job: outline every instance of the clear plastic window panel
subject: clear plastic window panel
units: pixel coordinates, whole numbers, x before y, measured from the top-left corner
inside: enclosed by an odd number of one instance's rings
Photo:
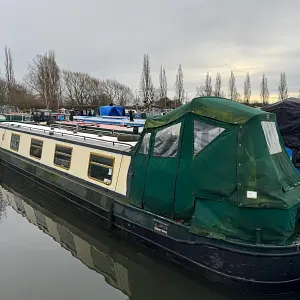
[[[166,157],[176,157],[178,152],[179,142],[180,135],[181,123],[179,123],[172,126],[166,128],[156,133],[154,148],[153,152],[153,156]]]
[[[196,155],[208,145],[224,131],[225,129],[221,127],[217,127],[213,125],[208,124],[195,120],[194,123],[194,156]]]
[[[141,144],[139,153],[142,154],[143,154],[147,155],[149,152],[150,138],[151,134],[150,133],[146,133],[143,138],[142,144]]]
[[[283,152],[282,151],[282,150],[279,139],[275,122],[262,121],[261,123],[262,127],[265,137],[266,141],[268,146],[269,152],[271,155],[279,153]]]

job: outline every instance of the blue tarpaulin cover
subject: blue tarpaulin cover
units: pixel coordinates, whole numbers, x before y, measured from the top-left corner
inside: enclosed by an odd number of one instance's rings
[[[100,109],[100,114],[101,118],[103,116],[125,116],[125,108],[121,106],[101,106]]]

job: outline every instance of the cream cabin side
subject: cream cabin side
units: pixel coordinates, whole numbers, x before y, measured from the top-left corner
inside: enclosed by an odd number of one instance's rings
[[[34,163],[38,163],[41,168],[45,166],[54,170],[69,174],[75,177],[74,180],[78,178],[122,195],[126,195],[127,183],[127,175],[131,159],[130,155],[125,155],[121,153],[116,153],[112,151],[106,151],[95,148],[91,148],[87,146],[61,141],[59,139],[49,138],[42,136],[38,136],[11,129],[0,128],[0,148]],[[108,178],[100,179],[96,171],[92,170],[98,166],[107,169]],[[57,165],[58,156],[69,159],[69,165]],[[34,147],[41,147],[40,157],[32,155],[31,150]]]

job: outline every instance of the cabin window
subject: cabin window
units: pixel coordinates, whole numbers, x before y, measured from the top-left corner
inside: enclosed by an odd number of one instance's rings
[[[20,135],[16,134],[11,133],[13,134],[11,136],[10,149],[17,151],[19,150],[20,139]]]
[[[146,156],[149,152],[150,138],[151,134],[150,133],[146,133],[143,138],[142,144],[141,144],[139,152],[141,154],[145,154]]]
[[[35,139],[31,139],[30,152],[30,156],[40,159],[42,155],[43,143],[43,141]]]
[[[280,144],[279,137],[277,131],[275,122],[271,122],[263,121],[261,123],[263,130],[270,154],[276,154],[282,152],[282,149]]]
[[[178,152],[181,123],[177,123],[179,124],[176,124],[161,130],[156,133],[154,148],[153,152],[153,156],[166,157],[176,157]]]
[[[194,121],[194,156],[195,156],[208,145],[226,129],[219,127],[218,127],[195,120]]]
[[[58,145],[56,145],[54,159],[54,163],[55,165],[63,168],[68,169],[70,168],[72,152],[72,148]]]
[[[90,154],[90,159],[89,163],[88,176],[89,177],[104,183],[108,185],[110,185],[112,181],[113,171],[114,162],[114,158],[110,157],[108,157],[96,154]]]

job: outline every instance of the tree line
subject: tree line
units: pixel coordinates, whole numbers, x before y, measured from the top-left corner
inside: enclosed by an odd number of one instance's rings
[[[197,94],[199,96],[210,96],[223,97],[227,96],[229,99],[247,104],[249,104],[251,100],[251,96],[252,92],[250,75],[248,71],[244,83],[244,90],[243,97],[237,90],[235,76],[234,72],[231,71],[228,84],[228,94],[226,95],[222,90],[222,79],[219,71],[216,76],[215,82],[215,86],[213,89],[211,75],[207,73],[204,85],[196,88]],[[280,80],[278,86],[278,100],[281,101],[289,97],[288,90],[287,81],[285,72],[281,72],[280,76]],[[263,73],[261,80],[260,89],[260,93],[261,103],[264,105],[268,104],[270,95],[269,92],[267,76]]]
[[[4,73],[0,73],[0,105],[16,105],[22,108],[29,108],[42,105],[46,108],[57,108],[65,104],[74,105],[107,105],[111,103],[122,105],[141,105],[148,109],[155,105],[167,108],[173,108],[179,106],[188,101],[187,93],[184,88],[184,77],[181,63],[178,67],[174,84],[174,96],[172,100],[168,97],[168,87],[167,76],[165,68],[162,65],[159,72],[159,86],[155,88],[152,81],[151,69],[149,55],[144,53],[142,70],[139,89],[135,96],[130,88],[114,79],[109,79],[101,80],[92,76],[87,73],[61,69],[56,60],[55,52],[51,50],[43,54],[36,55],[28,65],[27,71],[21,83],[15,79],[12,54],[11,49],[6,46],[4,50]],[[231,71],[228,83],[228,94],[222,90],[222,79],[219,71],[216,75],[214,87],[211,76],[208,72],[205,77],[205,81],[203,85],[196,87],[196,92],[198,96],[206,96],[227,97],[235,101],[243,102],[247,104],[251,102],[251,79],[248,71],[244,83],[244,90],[243,97],[237,90],[234,71]],[[286,75],[283,71],[280,75],[280,79],[278,87],[278,100],[285,100],[288,96],[288,91]],[[269,100],[269,93],[267,76],[263,74],[261,79],[260,96],[262,104],[267,104]]]
[[[168,98],[167,79],[166,72],[163,66],[161,66],[159,76],[159,88],[155,89],[153,85],[151,77],[149,57],[148,54],[144,54],[143,65],[140,88],[142,101],[149,106],[159,103],[161,107],[175,107],[188,101],[187,94],[185,91],[183,81],[183,72],[180,64],[178,68],[174,88],[175,93],[173,101]],[[228,83],[228,93],[225,93],[222,89],[222,81],[221,74],[218,72],[215,79],[215,85],[213,86],[211,76],[207,71],[204,84],[196,87],[196,92],[197,96],[205,96],[226,97],[232,100],[249,104],[251,100],[252,91],[250,73],[247,72],[244,84],[244,92],[242,96],[237,90],[235,75],[233,71],[231,71]],[[287,81],[285,72],[281,72],[278,87],[278,100],[282,101],[289,96],[288,92]],[[264,105],[268,104],[270,95],[269,92],[267,76],[263,73],[260,86],[260,93],[261,103]]]
[[[76,72],[69,70],[62,70],[57,63],[54,50],[49,51],[41,55],[37,55],[28,65],[28,68],[22,82],[17,82],[14,75],[12,54],[10,49],[5,46],[4,76],[0,76],[0,105],[16,105],[22,108],[41,106],[55,109],[65,104],[77,106],[78,105],[107,105],[111,103],[125,105],[133,101],[134,97],[132,90],[127,86],[114,79],[109,79],[101,80],[83,72]]]

